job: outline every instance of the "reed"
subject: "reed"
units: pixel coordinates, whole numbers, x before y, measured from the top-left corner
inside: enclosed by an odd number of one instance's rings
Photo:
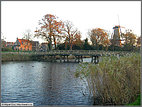
[[[87,80],[89,90],[92,95],[93,95],[94,99],[94,104],[97,104],[97,99],[99,99],[99,105],[123,105],[128,104],[136,100],[137,97],[140,93],[140,54],[131,54],[130,56],[120,57],[103,57],[101,62],[100,63],[95,65],[95,64],[88,63],[86,64],[80,64],[75,74],[76,77],[80,77],[81,79],[86,78]]]

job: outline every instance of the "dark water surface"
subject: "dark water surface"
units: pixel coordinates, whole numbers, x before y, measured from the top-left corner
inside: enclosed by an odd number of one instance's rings
[[[2,63],[1,68],[1,99],[2,103],[34,103],[35,107],[37,105],[92,105],[93,102],[90,95],[89,94],[88,89],[86,89],[86,82],[77,78],[74,77],[74,73],[78,64],[79,63],[56,63],[29,61],[27,62],[6,62]]]

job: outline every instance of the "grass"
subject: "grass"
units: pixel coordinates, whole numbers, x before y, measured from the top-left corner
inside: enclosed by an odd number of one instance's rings
[[[23,55],[19,54],[13,54],[10,53],[6,54],[2,54],[2,62],[7,61],[25,61],[32,60],[31,55],[26,55],[28,54]]]
[[[138,94],[140,94],[140,54],[130,54],[132,55],[118,58],[113,56],[114,57],[104,57],[100,63],[96,65],[90,63],[80,64],[75,74],[75,76],[81,78],[81,79],[85,78],[87,79],[88,87],[91,95],[92,94],[94,98],[94,104],[96,104],[96,100],[99,99],[99,105],[124,105],[129,104],[135,101],[137,97]]]
[[[135,105],[139,105],[137,106],[141,105],[141,95],[139,95],[136,100],[137,101],[132,102],[134,103],[126,104],[131,106]]]

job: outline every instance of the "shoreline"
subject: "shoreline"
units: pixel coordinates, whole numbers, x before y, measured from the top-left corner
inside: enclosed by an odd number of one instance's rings
[[[2,54],[1,60],[2,62],[15,61],[45,61],[50,62],[51,60],[49,57],[45,56],[46,57],[37,56],[33,54],[15,54],[10,53],[6,54]],[[75,57],[73,56],[68,56],[68,59],[75,59]],[[56,56],[55,59],[60,60],[60,56]],[[90,56],[84,56],[86,57],[82,57],[85,58],[90,58]]]

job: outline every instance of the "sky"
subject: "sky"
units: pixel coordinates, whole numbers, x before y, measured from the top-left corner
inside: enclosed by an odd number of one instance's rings
[[[82,35],[82,39],[89,37],[87,32],[91,29],[96,28],[101,28],[106,30],[111,33],[113,32],[113,28],[115,25],[119,25],[124,27],[126,28],[122,28],[122,31],[125,31],[126,29],[130,29],[134,32],[133,33],[140,37],[141,33],[141,2],[139,1],[1,1],[1,38],[5,37],[6,41],[13,42],[15,42],[17,37],[22,38],[24,33],[29,29],[34,36],[34,32],[38,26],[38,22],[42,19],[44,15],[48,14],[52,14],[57,16],[59,20],[65,21],[68,20],[72,22],[74,26],[74,28],[76,28],[80,31]],[[43,42],[43,40],[39,38],[35,38],[34,40],[38,40],[39,42]]]

